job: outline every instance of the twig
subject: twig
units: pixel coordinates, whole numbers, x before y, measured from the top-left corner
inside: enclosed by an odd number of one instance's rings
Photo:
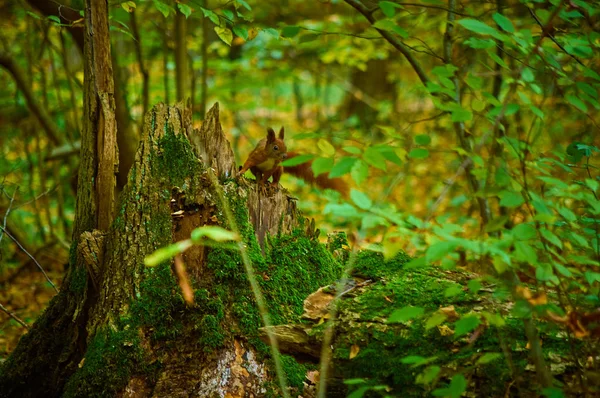
[[[568,55],[570,56],[577,61],[580,65],[585,67],[586,65],[581,61],[574,55],[569,53],[555,38],[549,31],[545,33],[560,49]],[[539,25],[543,30],[547,28],[543,26],[541,22],[537,17],[532,9],[528,7],[528,9],[530,13],[535,20],[538,25]]]
[[[380,40],[384,38],[380,36],[363,36],[361,35],[344,32],[331,32],[308,28],[300,26],[299,27],[299,28],[305,30],[319,33],[323,35],[338,35],[355,37],[370,40]]]
[[[4,216],[3,223],[3,229],[6,228],[7,222],[7,218],[11,210],[12,205],[17,192],[19,188],[17,186],[14,191],[12,196],[10,199],[9,205],[7,210]],[[0,241],[1,243],[3,236],[3,234],[0,230]]]
[[[28,330],[30,329],[28,325],[16,315],[12,312],[10,311],[1,304],[0,305],[0,310],[1,310]]]
[[[37,266],[43,274],[48,283],[52,286],[57,293],[59,292],[57,288],[47,275],[43,268],[39,263],[14,237],[10,234],[6,228],[2,227],[0,227],[4,233],[12,239],[22,251],[26,253],[30,258]]]

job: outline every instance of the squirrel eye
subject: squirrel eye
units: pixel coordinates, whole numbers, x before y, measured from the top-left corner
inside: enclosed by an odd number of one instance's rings
[[[274,145],[273,148],[274,150],[278,150],[279,149],[277,145]]]

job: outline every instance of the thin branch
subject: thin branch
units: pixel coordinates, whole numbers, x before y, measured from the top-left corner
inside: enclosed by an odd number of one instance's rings
[[[445,11],[450,11],[448,8],[441,6],[429,4],[411,3],[397,2],[393,2],[396,4],[409,7],[415,7],[426,8],[437,9]],[[459,15],[467,17],[476,18],[476,16],[471,14],[454,11],[453,12],[453,13]]]
[[[375,28],[394,48],[401,52],[414,69],[422,83],[425,85],[430,81],[426,73],[419,63],[407,47],[394,35],[387,31]],[[354,8],[363,15],[373,25],[377,20],[372,16],[372,12],[358,0],[345,0],[345,2]]]
[[[10,199],[9,205],[4,216],[3,223],[3,229],[6,228],[7,223],[7,219],[9,214],[11,210],[12,205],[14,201],[14,199],[19,188],[17,186],[14,191],[12,196]],[[0,242],[2,241],[3,235],[2,231],[0,231]],[[3,190],[4,193],[8,196]]]
[[[52,282],[47,274],[37,260],[19,243],[17,239],[12,236],[5,227],[0,227],[4,233],[14,241],[17,245],[37,266],[43,274],[48,283],[52,286],[57,293],[59,292],[57,288],[53,282]]]
[[[363,36],[361,35],[344,32],[331,32],[308,28],[300,26],[299,27],[299,28],[305,30],[319,33],[323,35],[337,35],[355,37],[370,40],[380,40],[384,38],[380,36]]]
[[[1,304],[0,305],[0,309],[13,319],[20,324],[25,328],[28,330],[30,329],[28,325],[15,314],[9,310]]]
[[[569,53],[555,38],[550,32],[546,32],[546,34],[561,50],[574,59],[582,66],[586,67],[587,66],[574,55]],[[545,28],[541,22],[537,17],[532,9],[528,7],[528,9],[530,13],[535,20],[538,25],[544,30]]]

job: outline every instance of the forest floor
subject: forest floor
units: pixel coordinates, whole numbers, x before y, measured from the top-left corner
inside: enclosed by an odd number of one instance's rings
[[[31,262],[19,269],[4,268],[0,275],[0,303],[8,310],[31,327],[37,318],[47,306],[51,299],[56,295],[56,291],[47,281],[36,265]],[[21,336],[28,330],[3,311],[0,311],[0,362],[4,361],[15,348]],[[57,269],[45,269],[49,277],[59,290],[60,282],[63,278],[64,270],[53,267]]]

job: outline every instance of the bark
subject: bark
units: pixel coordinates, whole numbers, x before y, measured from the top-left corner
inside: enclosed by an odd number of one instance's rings
[[[209,20],[205,16],[202,20],[202,35],[201,54],[202,60],[201,83],[201,96],[199,109],[200,109],[201,114],[205,115],[207,102],[208,88],[208,49],[209,27]],[[201,3],[202,7],[206,8],[206,0],[202,0]]]
[[[187,34],[187,21],[184,15],[177,9],[175,16],[175,56],[177,101],[185,100],[189,96],[188,83],[188,67],[187,44],[186,36]]]

